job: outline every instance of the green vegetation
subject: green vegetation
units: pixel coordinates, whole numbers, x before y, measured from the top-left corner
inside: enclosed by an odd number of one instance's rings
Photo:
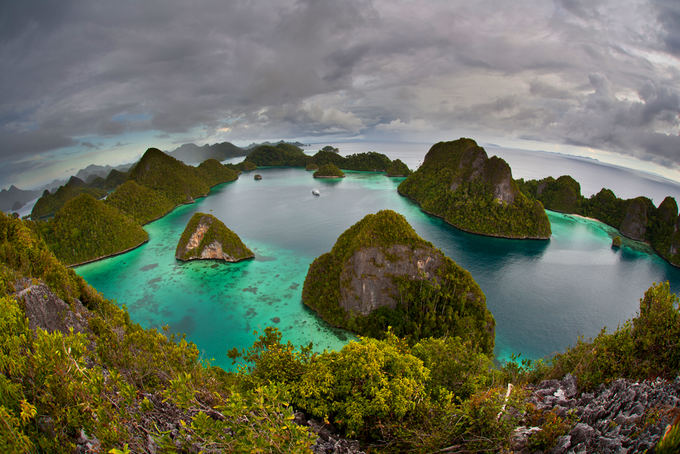
[[[105,202],[109,205],[114,207],[134,218],[141,226],[163,216],[172,210],[176,205],[167,199],[162,193],[141,185],[132,180],[128,180],[108,196]]]
[[[534,196],[542,202],[547,209],[581,215],[596,219],[617,229],[626,237],[649,243],[658,254],[674,265],[680,266],[680,234],[677,202],[671,197],[666,197],[657,208],[647,196],[624,200],[617,197],[610,189],[604,188],[589,198],[583,197],[580,192],[580,185],[571,176],[561,176],[556,180],[551,177],[540,180],[518,180],[519,187],[527,195]]]
[[[474,140],[462,138],[456,141],[436,143],[428,152],[422,166],[399,185],[398,190],[400,194],[417,202],[424,211],[440,217],[453,226],[472,233],[511,238],[529,238],[544,239],[549,238],[551,233],[549,221],[540,202],[522,193],[513,179],[510,168],[505,161],[495,156],[488,158],[484,149],[478,146]]]
[[[390,326],[397,336],[405,336],[414,341],[431,336],[458,336],[472,341],[482,352],[491,353],[494,345],[494,319],[486,307],[484,295],[469,273],[417,235],[404,217],[390,210],[384,210],[372,215],[368,215],[347,230],[340,236],[330,252],[320,256],[311,264],[303,286],[302,301],[329,323],[349,329],[363,335],[382,337]],[[352,285],[353,278],[366,285],[375,286],[375,292],[387,291],[390,295],[382,295],[383,303],[365,310],[364,302]],[[421,269],[411,269],[418,260],[437,263],[427,274]],[[404,269],[393,273],[369,272],[371,263],[377,268]],[[383,256],[387,264],[380,261]]]
[[[252,171],[257,169],[257,165],[250,161],[246,160],[243,161],[235,165],[228,165],[226,166],[231,166],[234,170],[241,171]]]
[[[316,178],[342,178],[346,176],[343,171],[335,165],[328,163],[330,164],[325,164],[321,166],[318,170],[314,172],[313,177]]]
[[[570,176],[564,175],[556,179],[549,177],[538,181],[534,180],[530,180],[525,183],[523,179],[517,180],[517,184],[525,194],[537,199],[542,202],[543,206],[547,209],[564,213],[580,213],[582,198],[580,188],[580,184]]]
[[[280,166],[303,167],[309,162],[309,158],[300,147],[284,143],[280,143],[275,146],[269,145],[262,145],[257,147],[247,155],[247,160],[259,166]]]
[[[618,378],[645,379],[650,377],[675,378],[680,368],[680,350],[677,345],[677,340],[680,335],[680,314],[678,310],[678,296],[670,292],[669,283],[653,285],[640,301],[640,310],[637,316],[612,333],[607,333],[604,329],[596,338],[589,342],[580,340],[576,346],[552,358],[549,366],[541,366],[536,371],[540,378],[550,378],[561,377],[568,372],[578,377],[579,386],[586,390],[594,389],[600,384],[609,382]]]
[[[255,388],[243,386],[233,375],[200,363],[198,349],[182,337],[170,336],[166,331],[146,330],[131,322],[126,311],[104,299],[81,278],[58,261],[40,238],[22,221],[0,214],[0,328],[3,334],[0,345],[0,444],[7,453],[40,452],[75,452],[80,431],[101,444],[100,451],[145,452],[151,442],[162,452],[210,451],[245,452],[307,453],[313,440],[307,428],[294,424],[292,409],[286,401],[286,392],[281,385],[264,383]],[[86,333],[33,331],[29,329],[22,305],[13,295],[14,284],[21,278],[45,281],[60,298],[68,302],[80,300],[90,309],[87,318],[88,329]]]
[[[311,162],[307,164],[305,170],[309,171],[313,171],[318,170],[319,166],[315,163]]]
[[[411,171],[405,163],[398,159],[396,159],[390,163],[386,170],[387,176],[392,177],[406,177],[410,175]]]
[[[65,203],[81,194],[88,194],[98,199],[106,195],[106,191],[102,189],[89,187],[81,180],[75,177],[71,177],[65,185],[61,186],[52,194],[45,190],[41,198],[37,200],[32,210],[30,217],[34,220],[42,219],[54,215]]]
[[[680,366],[678,297],[670,292],[668,283],[651,286],[640,302],[640,314],[611,334],[603,332],[591,342],[584,342],[547,362],[508,364],[499,369],[472,338],[451,336],[441,338],[401,339],[388,329],[382,339],[362,338],[335,352],[312,353],[311,346],[296,348],[290,342],[283,344],[278,330],[267,327],[252,347],[243,351],[231,350],[229,356],[242,362],[237,373],[229,373],[200,361],[197,346],[164,330],[146,330],[131,321],[127,312],[101,296],[73,271],[61,264],[33,229],[37,224],[0,214],[0,384],[0,444],[5,452],[74,452],[81,433],[100,444],[100,452],[145,452],[153,447],[159,452],[249,452],[308,453],[317,436],[294,421],[294,409],[333,425],[342,435],[360,439],[364,450],[374,452],[449,452],[453,447],[460,452],[509,452],[511,434],[517,426],[539,425],[543,430],[529,439],[529,449],[546,451],[573,426],[573,418],[541,413],[525,403],[524,382],[576,374],[581,389],[591,389],[622,376],[637,380],[653,377],[674,379]],[[79,299],[86,307],[86,332],[30,330],[22,302],[14,294],[16,288],[46,282],[56,295],[72,305]],[[353,239],[376,246],[390,244],[392,236],[407,237],[406,242],[420,243],[416,233],[396,226],[379,234],[355,225]],[[676,452],[679,438],[677,423],[657,447],[656,452]],[[516,389],[506,401],[505,388],[510,381]]]
[[[140,160],[130,171],[130,178],[138,183],[161,193],[175,205],[193,202],[195,198],[205,196],[215,181],[206,180],[206,174],[199,169],[187,165],[155,148],[149,148]]]
[[[612,240],[612,247],[615,248],[620,248],[622,245],[622,241],[621,237],[617,235]]]
[[[135,220],[120,211],[116,208],[94,198],[86,193],[68,201],[56,214],[53,219],[39,224],[39,228],[50,248],[61,261],[68,264],[75,264],[118,253],[137,246],[148,240],[148,235]]]
[[[239,175],[239,172],[221,163],[215,159],[208,159],[200,164],[197,168],[204,176],[209,186],[213,186],[219,184],[237,180]]]
[[[180,260],[187,260],[207,258],[214,259],[221,259],[234,262],[254,257],[253,251],[249,250],[236,234],[225,226],[220,220],[209,214],[197,212],[192,217],[188,223],[178,243],[176,250],[176,258]],[[215,244],[219,244],[219,249],[215,250]],[[193,237],[195,245],[190,241]]]

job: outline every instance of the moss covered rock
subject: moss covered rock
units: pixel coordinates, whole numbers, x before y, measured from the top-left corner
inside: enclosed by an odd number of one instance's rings
[[[419,237],[403,216],[390,209],[367,216],[344,232],[338,239],[330,252],[320,256],[311,264],[305,280],[302,296],[303,303],[314,310],[325,320],[334,325],[349,329],[363,335],[380,336],[391,326],[396,335],[418,339],[429,336],[456,336],[471,339],[488,354],[493,350],[495,321],[486,307],[484,294],[468,272],[460,267],[431,244]]]
[[[200,213],[195,213],[188,223],[180,239],[176,249],[176,258],[183,261],[201,259],[223,260],[229,262],[235,262],[254,257],[254,253],[249,249],[245,245],[235,233],[229,229],[219,220],[210,214]]]
[[[314,178],[341,178],[345,177],[344,172],[334,164],[329,163],[323,165],[313,174]]]
[[[428,152],[421,167],[400,184],[398,188],[399,193],[417,202],[424,211],[442,218],[452,225],[468,232],[508,238],[547,239],[551,234],[550,224],[542,204],[538,200],[525,196],[512,178],[510,167],[505,161],[495,156],[489,158],[483,148],[478,146],[474,140],[465,138],[454,141],[437,143]]]
[[[221,163],[215,159],[208,159],[200,164],[197,168],[204,176],[209,186],[213,186],[219,184],[236,180],[239,176],[239,172]]]

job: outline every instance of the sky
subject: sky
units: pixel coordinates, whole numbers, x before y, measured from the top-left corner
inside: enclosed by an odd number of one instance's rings
[[[64,175],[90,164],[117,164],[134,161],[150,146],[168,150],[188,141],[200,144],[228,141],[241,145],[256,141],[284,139],[318,143],[348,140],[434,142],[463,136],[502,146],[571,153],[652,171],[680,181],[680,3],[676,0],[520,0],[516,1],[300,0],[106,0],[20,0],[0,3],[0,188],[13,184],[26,188]]]

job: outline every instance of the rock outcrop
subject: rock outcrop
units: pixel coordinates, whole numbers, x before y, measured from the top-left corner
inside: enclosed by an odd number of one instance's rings
[[[398,186],[399,193],[417,202],[424,211],[442,218],[450,224],[468,232],[501,237],[523,239],[547,239],[551,236],[550,224],[541,202],[522,193],[513,179],[509,165],[502,159],[495,156],[489,158],[484,149],[471,139],[462,138],[456,141],[436,143],[428,152],[422,165]]]
[[[625,236],[642,242],[646,239],[647,228],[649,220],[649,215],[655,211],[653,203],[647,197],[640,197],[630,200],[623,220],[619,229]]]
[[[313,177],[316,178],[344,178],[345,176],[344,172],[338,167],[332,163],[328,163],[321,166],[318,170],[314,172]]]
[[[528,400],[538,411],[551,412],[562,418],[568,418],[570,413],[574,419],[566,434],[558,438],[555,445],[548,452],[555,454],[591,452],[606,454],[644,452],[656,445],[673,419],[672,410],[680,406],[680,376],[672,381],[659,379],[636,382],[624,379],[619,379],[607,385],[602,385],[593,393],[579,393],[574,376],[568,375],[561,380],[547,380],[530,389],[531,394]],[[523,453],[531,452],[527,445],[532,436],[542,429],[523,426],[516,429],[512,447],[514,452]]]
[[[403,216],[387,209],[372,215],[368,215],[341,235],[330,252],[318,257],[310,266],[304,285],[302,296],[303,302],[330,323],[366,335],[378,336],[389,324],[397,335],[418,337],[441,335],[452,335],[474,339],[484,352],[493,351],[495,322],[486,307],[484,294],[469,274],[432,245],[418,236]]]
[[[59,331],[65,334],[69,333],[71,327],[75,332],[88,332],[88,319],[92,316],[79,300],[75,300],[72,307],[60,298],[45,284],[41,282],[35,283],[30,279],[22,279],[14,285],[16,290],[15,297],[22,303],[30,328],[34,330],[40,328],[49,332]]]
[[[212,215],[203,213],[195,213],[187,225],[176,248],[176,258],[183,261],[202,259],[221,260],[229,262],[236,262],[254,257],[254,253],[249,249],[245,245],[235,233],[229,229],[220,221]]]

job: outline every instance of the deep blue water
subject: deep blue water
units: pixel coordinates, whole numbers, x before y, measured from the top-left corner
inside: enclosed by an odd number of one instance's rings
[[[314,258],[329,250],[343,231],[369,213],[388,208],[404,214],[416,231],[469,271],[487,296],[487,304],[496,319],[496,354],[506,360],[513,352],[532,359],[545,356],[575,343],[579,335],[592,337],[604,326],[613,328],[636,313],[641,295],[654,282],[670,280],[673,291],[680,291],[680,272],[638,243],[626,242],[620,251],[610,249],[612,229],[598,222],[549,212],[553,235],[549,241],[521,241],[490,238],[465,233],[421,212],[417,206],[397,194],[396,187],[400,180],[373,173],[349,172],[344,180],[314,180],[309,172],[298,169],[271,168],[258,170],[264,180],[257,182],[246,172],[237,181],[216,187],[208,197],[174,210],[171,214],[146,226],[151,242],[129,253],[77,268],[77,272],[106,296],[128,306],[132,319],[149,328],[168,324],[173,331],[185,332],[215,364],[230,367],[225,352],[232,347],[247,348],[255,338],[253,331],[269,325],[281,328],[284,338],[300,345],[313,341],[318,350],[339,348],[353,336],[329,327],[301,305],[300,296],[307,268]],[[195,211],[211,212],[237,233],[256,254],[256,260],[234,264],[203,262],[182,263],[174,261],[175,246],[189,218]],[[425,150],[398,150],[391,156],[416,160]],[[319,198],[310,193],[314,187],[322,191]],[[644,175],[635,175],[644,182]]]

